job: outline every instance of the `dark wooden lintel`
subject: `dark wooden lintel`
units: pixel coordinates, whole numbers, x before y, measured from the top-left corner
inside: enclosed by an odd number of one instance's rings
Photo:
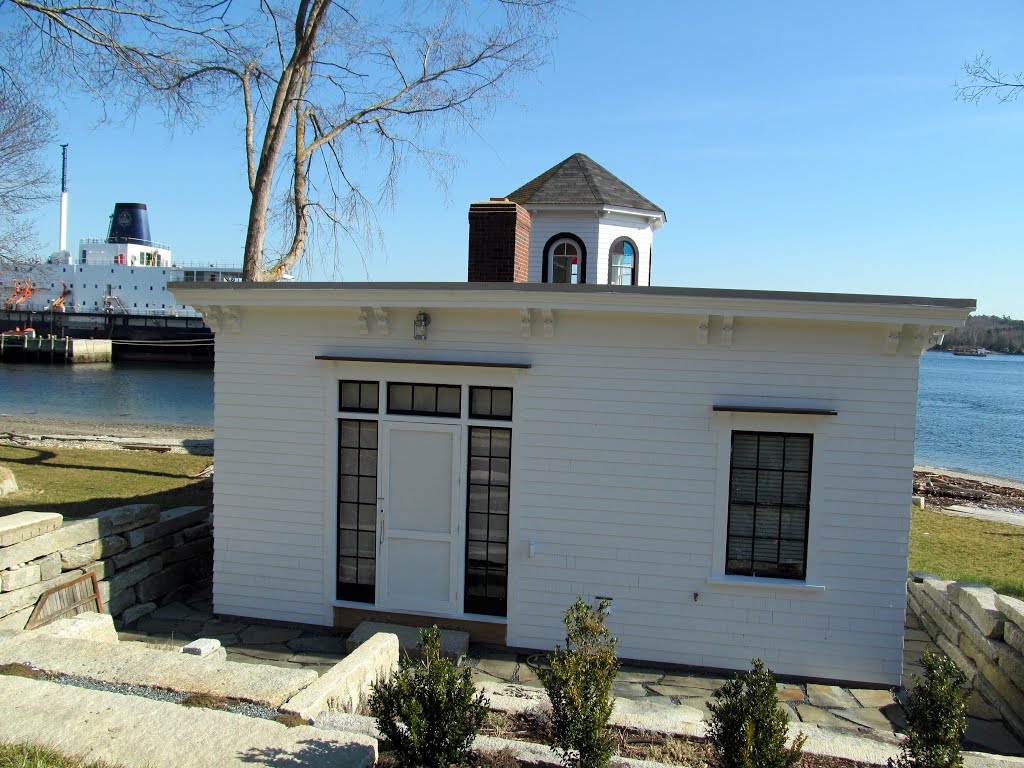
[[[829,409],[786,407],[756,406],[726,405],[716,405],[712,407],[713,411],[722,412],[756,413],[802,415],[836,416],[839,412]]]
[[[529,363],[475,361],[467,361],[428,359],[384,358],[347,356],[317,355],[316,360],[369,363],[405,364],[473,367],[482,367],[516,369],[530,369],[533,365]]]

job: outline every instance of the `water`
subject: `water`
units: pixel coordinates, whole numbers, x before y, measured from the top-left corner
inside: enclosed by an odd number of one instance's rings
[[[0,368],[0,413],[45,418],[62,418],[88,422],[116,422],[208,426],[213,425],[213,382],[212,367],[119,363],[115,364],[53,365],[34,363],[1,363]]]
[[[918,463],[1024,481],[1024,356],[991,355],[987,357],[961,357],[946,353],[929,352],[922,357],[918,404],[916,457]]]
[[[1024,356],[957,357],[947,353],[926,353],[922,359],[918,409],[916,462],[1024,481]],[[81,420],[213,426],[213,371],[208,367],[161,366],[137,364],[55,365],[0,363],[0,413]]]

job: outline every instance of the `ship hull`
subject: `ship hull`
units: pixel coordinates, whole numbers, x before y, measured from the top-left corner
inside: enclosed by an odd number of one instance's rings
[[[0,310],[0,332],[19,329],[33,328],[38,336],[109,339],[113,342],[113,361],[152,361],[213,363],[213,334],[200,317],[169,317],[144,315],[14,310]]]

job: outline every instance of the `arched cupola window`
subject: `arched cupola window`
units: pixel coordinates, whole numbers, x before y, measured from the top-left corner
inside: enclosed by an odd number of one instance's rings
[[[569,233],[560,233],[550,238],[544,247],[542,269],[542,282],[569,284],[581,284],[586,282],[586,249],[581,239]]]
[[[636,245],[629,238],[619,238],[612,244],[609,254],[609,285],[636,285],[638,274],[637,256],[638,252]]]

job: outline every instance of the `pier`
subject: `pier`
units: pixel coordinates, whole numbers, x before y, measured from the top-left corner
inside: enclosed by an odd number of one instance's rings
[[[100,312],[90,313],[65,313],[35,310],[0,310],[0,332],[18,329],[33,328],[39,338],[55,337],[59,343],[65,336],[76,340],[105,340],[113,345],[113,361],[162,361],[213,364],[214,336],[200,316],[179,316],[150,314],[130,315]]]
[[[112,342],[108,339],[79,339],[68,337],[30,337],[19,335],[0,334],[0,360],[31,361],[61,363],[81,363],[112,362]]]

